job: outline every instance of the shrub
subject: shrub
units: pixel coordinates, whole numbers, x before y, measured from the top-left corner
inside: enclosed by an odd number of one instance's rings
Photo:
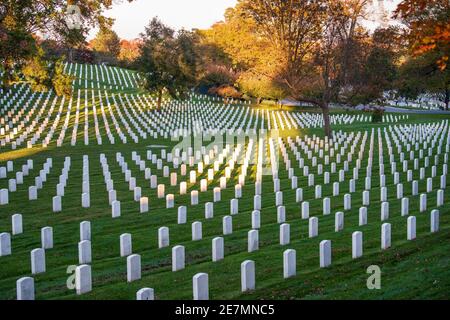
[[[380,108],[375,108],[372,114],[372,121],[373,123],[377,123],[382,122],[384,111],[384,110]]]

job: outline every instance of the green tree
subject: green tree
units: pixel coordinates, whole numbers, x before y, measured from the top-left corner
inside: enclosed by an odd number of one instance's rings
[[[33,90],[41,92],[46,90],[50,85],[51,79],[50,81],[49,69],[46,62],[43,58],[45,52],[40,48],[38,48],[38,53],[27,62],[22,69],[22,73],[25,79],[30,85]]]
[[[41,34],[54,39],[67,45],[72,48],[84,43],[88,31],[93,27],[111,24],[111,19],[103,17],[103,11],[111,7],[112,0],[85,1],[69,0],[2,0],[0,4],[0,64],[3,71],[2,86],[8,86],[17,81],[21,81],[23,69],[27,66],[29,70],[37,67],[40,63],[35,59],[41,59],[38,48],[39,44],[34,35]],[[70,23],[69,16],[76,19]],[[51,85],[52,81],[45,81],[46,84]],[[46,72],[51,76],[54,72]],[[40,87],[45,82],[40,82]],[[48,66],[53,65],[48,62]],[[70,60],[71,49],[69,55]]]
[[[92,40],[91,45],[92,49],[100,56],[100,59],[105,60],[109,62],[116,62],[121,50],[120,39],[115,31],[108,27],[101,27],[95,38]]]
[[[52,76],[51,81],[56,94],[60,96],[70,97],[72,93],[72,83],[75,78],[64,73],[64,56],[56,61],[53,65],[52,70]]]
[[[416,99],[420,94],[432,94],[439,98],[444,104],[445,111],[449,109],[450,93],[450,68],[441,69],[436,63],[437,59],[439,59],[439,53],[431,51],[416,57],[408,57],[404,64],[401,65],[397,82],[397,86],[399,95],[405,97],[412,99]]]
[[[196,85],[197,53],[195,49],[196,41],[196,37],[194,33],[183,30],[177,32],[165,25],[157,18],[153,18],[145,29],[145,32],[141,34],[141,39],[140,54],[136,64],[143,75],[144,80],[142,86],[145,90],[157,92],[157,105],[160,109],[164,91],[167,91],[169,95],[176,99],[184,97],[188,90]]]

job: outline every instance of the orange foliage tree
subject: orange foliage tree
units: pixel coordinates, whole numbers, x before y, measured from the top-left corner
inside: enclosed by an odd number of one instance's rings
[[[447,67],[450,54],[450,0],[404,0],[398,6],[395,12],[394,16],[400,19],[409,28],[408,33],[410,45],[413,55],[418,56],[431,52],[437,53],[438,57],[437,64],[442,71]]]

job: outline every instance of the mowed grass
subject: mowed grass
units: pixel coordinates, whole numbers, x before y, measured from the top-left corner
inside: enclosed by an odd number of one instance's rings
[[[319,237],[308,239],[308,220],[301,220],[300,204],[295,202],[295,192],[292,188],[283,164],[280,168],[281,188],[286,208],[286,222],[291,225],[291,244],[280,246],[272,177],[264,175],[260,232],[260,251],[247,253],[247,233],[251,228],[251,214],[253,207],[255,167],[251,168],[239,204],[239,214],[233,216],[233,234],[225,236],[225,259],[218,262],[211,262],[211,242],[214,237],[222,236],[222,217],[230,213],[230,199],[234,198],[234,187],[241,169],[236,165],[226,190],[222,190],[222,201],[214,203],[214,219],[204,219],[204,203],[213,200],[212,188],[219,185],[218,179],[223,173],[223,167],[208,186],[208,192],[200,193],[200,205],[190,206],[190,190],[199,189],[199,181],[206,176],[207,169],[198,177],[196,186],[189,184],[188,195],[179,196],[179,186],[171,187],[168,179],[147,159],[146,164],[158,178],[158,183],[166,184],[166,194],[175,193],[175,209],[165,209],[165,199],[157,199],[156,193],[131,159],[131,152],[136,151],[145,159],[148,145],[157,144],[167,145],[168,152],[175,142],[162,139],[148,139],[137,143],[121,144],[115,131],[116,144],[111,146],[105,134],[102,146],[96,145],[93,124],[89,126],[90,146],[82,145],[84,115],[81,111],[76,147],[69,146],[72,124],[67,132],[64,147],[58,148],[52,143],[49,148],[18,151],[1,150],[0,166],[6,165],[6,160],[14,159],[16,172],[28,158],[34,159],[34,168],[16,193],[10,193],[10,204],[0,207],[0,232],[11,232],[11,214],[22,213],[24,221],[24,234],[12,237],[12,255],[0,258],[0,299],[15,299],[15,283],[18,278],[31,275],[30,250],[40,247],[40,228],[52,225],[54,234],[54,248],[46,251],[47,273],[35,275],[36,299],[135,299],[136,291],[144,287],[154,287],[156,299],[192,299],[192,277],[199,272],[209,273],[210,299],[398,299],[407,298],[448,299],[450,286],[449,265],[450,233],[448,195],[445,191],[445,205],[440,208],[440,232],[430,234],[430,211],[436,207],[436,197],[443,161],[443,153],[440,157],[437,177],[433,179],[434,191],[428,194],[427,212],[419,213],[419,196],[411,196],[411,185],[397,162],[406,195],[410,198],[410,215],[417,216],[417,240],[406,241],[406,217],[400,217],[400,200],[396,200],[396,191],[391,174],[386,175],[390,213],[388,222],[392,224],[392,247],[384,252],[380,248],[381,225],[380,216],[380,190],[378,178],[378,148],[375,136],[374,162],[370,205],[368,209],[368,225],[358,227],[358,210],[362,203],[362,194],[369,147],[368,142],[356,186],[356,192],[352,194],[352,209],[345,212],[344,231],[334,233],[334,212],[343,211],[343,200],[357,155],[359,143],[344,182],[340,184],[340,196],[332,197],[332,182],[338,180],[338,172],[344,163],[337,164],[337,172],[330,175],[330,184],[322,185],[322,196],[331,198],[331,215],[322,216],[322,199],[314,199],[314,188],[307,186],[307,181],[290,150],[289,154],[305,198],[310,204],[310,216],[319,216]],[[93,292],[80,296],[66,287],[73,274],[67,273],[68,267],[78,264],[79,223],[86,220],[92,224]],[[126,259],[119,255],[119,236],[124,233],[132,233],[133,252],[142,256],[142,279],[131,283],[126,282]],[[115,159],[116,152],[121,152],[142,189],[142,196],[149,196],[150,212],[139,214],[139,203],[133,201],[133,196]],[[120,219],[112,219],[99,159],[100,152],[106,155],[122,211]],[[73,160],[62,203],[63,212],[52,213],[52,198],[56,193],[56,186],[66,155]],[[256,290],[248,293],[240,293],[240,264],[248,258],[256,262]],[[28,189],[48,156],[53,158],[53,167],[36,201],[28,201]],[[91,208],[81,208],[82,156],[89,155],[90,168]],[[297,249],[297,276],[284,281],[282,256],[285,249]],[[186,269],[176,272],[171,272],[171,247],[183,244],[186,248]],[[332,267],[319,269],[319,242],[325,239],[332,240]],[[382,270],[381,290],[368,290],[366,268],[371,265],[378,265]],[[361,259],[351,260],[351,233],[358,230],[363,232],[364,254]],[[170,228],[170,247],[158,249],[158,229],[162,225]],[[334,126],[335,130],[360,131],[389,126],[357,123],[349,126]],[[195,221],[201,221],[203,226],[203,240],[191,242],[191,224]],[[409,124],[444,120],[445,116],[410,115]],[[177,208],[181,205],[188,205],[187,224],[177,225]],[[316,134],[322,136],[321,129],[297,130],[299,136]],[[385,171],[390,172],[386,145],[384,140]],[[426,180],[419,180],[419,194],[426,192]],[[430,176],[435,157],[431,157],[425,176]],[[178,168],[178,181],[188,181],[188,176],[182,177]],[[7,188],[7,179],[1,179],[0,188]],[[103,121],[99,121],[100,132],[105,133]],[[323,176],[316,176],[316,183],[322,183]],[[414,171],[414,179],[418,179],[418,171]],[[295,139],[295,130],[288,135]]]

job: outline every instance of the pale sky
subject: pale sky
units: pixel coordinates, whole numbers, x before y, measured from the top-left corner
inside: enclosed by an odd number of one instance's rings
[[[158,16],[164,23],[175,29],[179,29],[184,28],[189,30],[193,28],[205,29],[224,18],[224,13],[227,8],[235,6],[238,0],[135,0],[130,3],[125,0],[113,0],[113,5],[112,9],[106,12],[106,16],[114,18],[115,22],[113,28],[121,39],[132,39],[137,38],[144,28],[154,16]],[[385,9],[390,12],[395,9],[397,5],[401,0],[372,0],[374,12],[378,12],[380,1],[384,4]],[[373,22],[367,21],[364,24],[370,29],[374,29],[379,25]],[[94,37],[98,30],[94,29],[89,33],[89,39]]]
[[[145,27],[154,16],[158,16],[163,22],[173,28],[178,29],[184,28],[189,30],[193,28],[197,28],[204,29],[208,28],[217,21],[223,20],[225,9],[229,7],[233,7],[237,2],[237,0],[136,0],[130,3],[125,0],[113,0],[113,9],[106,11],[106,16],[115,18],[115,22],[113,28],[117,33],[120,38],[129,39],[133,39],[139,37],[139,33],[143,32]],[[93,30],[90,34],[90,38],[95,36],[97,30]]]

